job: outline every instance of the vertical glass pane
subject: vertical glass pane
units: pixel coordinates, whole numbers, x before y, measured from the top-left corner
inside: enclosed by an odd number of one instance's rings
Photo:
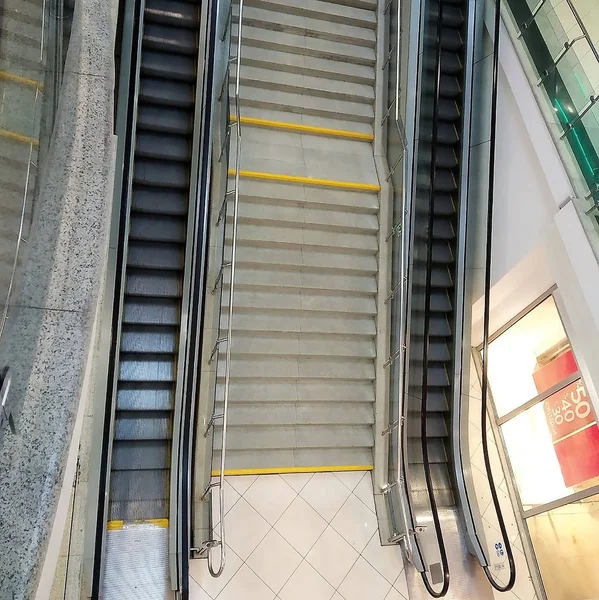
[[[577,380],[563,388],[535,406],[507,422],[501,428],[524,510],[561,498],[599,483],[599,429],[594,411],[581,380]]]
[[[489,345],[489,382],[498,415],[503,416],[548,389],[576,371],[577,367],[553,298],[549,297],[502,334]]]
[[[596,567],[596,560],[599,535],[599,496],[594,496],[583,501],[564,506],[531,518],[527,522],[548,600],[589,600],[599,598],[599,571]]]

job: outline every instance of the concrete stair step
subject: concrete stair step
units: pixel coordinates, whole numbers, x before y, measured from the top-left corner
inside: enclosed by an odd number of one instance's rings
[[[328,188],[273,181],[263,181],[248,179],[243,179],[240,188],[240,204],[247,202],[257,202],[281,205],[301,206],[310,209],[328,209],[341,210],[354,213],[376,215],[379,207],[378,196],[375,192],[369,192]]]
[[[273,246],[291,249],[299,248],[303,250],[320,249],[330,249],[336,253],[345,252],[352,255],[375,255],[378,249],[377,237],[373,235],[366,235],[359,233],[345,233],[337,231],[326,231],[304,227],[299,228],[282,227],[277,224],[256,225],[243,222],[238,225],[238,239],[240,243],[257,247],[269,247]],[[232,235],[229,227],[226,236],[226,240],[230,241]]]
[[[311,209],[304,206],[285,206],[254,202],[240,203],[238,218],[240,223],[257,226],[274,225],[281,227],[300,227],[304,229],[368,235],[376,235],[378,231],[378,222],[375,215],[363,215],[335,210]],[[232,221],[232,207],[228,212],[227,219]]]
[[[314,273],[286,270],[272,269],[267,266],[263,268],[249,268],[245,267],[236,269],[236,290],[258,290],[265,289],[282,291],[287,290],[298,292],[303,291],[308,293],[320,291],[326,291],[337,293],[351,294],[357,296],[373,297],[376,293],[376,279],[371,276],[360,276]],[[224,288],[228,288],[228,282],[225,277]]]
[[[273,332],[278,333],[283,332],[290,333],[339,334],[363,338],[376,335],[376,327],[374,318],[370,316],[355,316],[347,315],[336,317],[328,315],[308,314],[284,314],[279,313],[271,314],[257,313],[253,311],[247,312],[239,308],[235,312],[233,323],[233,333],[258,333]],[[220,324],[222,332],[227,328],[227,317],[222,314]],[[256,377],[261,374],[255,373]],[[268,371],[263,374],[267,375]]]
[[[231,381],[228,400],[232,403],[294,403],[298,402],[303,404],[333,402],[348,403],[364,403],[370,405],[375,402],[374,385],[370,381],[360,382],[351,382],[337,381],[333,382],[319,381],[312,381],[304,379],[291,379],[268,382],[247,380],[242,382]],[[222,403],[224,390],[222,386],[217,386],[216,401]]]
[[[270,379],[306,378],[326,380],[334,380],[341,379],[345,381],[363,380],[374,381],[375,377],[373,360],[367,359],[332,358],[294,357],[267,357],[235,357],[231,362],[231,368],[232,378],[237,381],[266,376]],[[225,361],[219,361],[217,373],[219,379],[224,379]]]
[[[253,290],[248,291],[241,289],[235,292],[235,309],[242,309],[247,312],[255,312],[266,311],[272,314],[276,311],[285,311],[291,313],[299,313],[304,314],[315,313],[335,315],[339,313],[358,316],[363,315],[376,315],[376,304],[375,299],[361,296],[353,297],[346,294],[333,295],[329,292],[313,293],[311,294],[302,289],[300,294],[294,291],[288,292],[281,291]],[[228,304],[229,292],[225,289],[222,296],[222,304]]]
[[[341,254],[321,249],[316,250],[304,247],[289,248],[282,245],[271,244],[267,247],[250,245],[241,242],[238,249],[237,260],[238,265],[249,267],[257,267],[269,265],[296,270],[309,270],[313,272],[342,272],[346,274],[375,274],[378,268],[376,256]],[[225,261],[230,261],[230,247],[225,247]]]
[[[314,37],[333,42],[337,42],[370,48],[375,48],[376,42],[376,34],[374,29],[354,26],[341,23],[335,23],[334,28],[328,21],[328,14],[324,13],[321,18],[305,17],[246,5],[244,9],[244,25],[262,28],[276,32],[281,31],[292,33],[299,35]],[[233,11],[234,19],[237,20],[239,6],[235,5]]]
[[[298,426],[305,425],[326,425],[333,423],[340,425],[353,426],[370,425],[374,424],[374,410],[372,404],[364,403],[335,403],[331,402],[317,403],[238,403],[231,410],[228,423],[231,428],[242,426],[287,426],[291,423]],[[219,402],[216,406],[216,412],[222,412],[224,405]]]
[[[371,85],[341,80],[332,80],[327,78],[264,68],[265,67],[245,66],[241,70],[241,86],[247,86],[299,94],[340,101],[361,103],[371,105],[374,101],[374,91]],[[232,71],[231,78],[232,85],[237,79]]]
[[[372,123],[374,116],[374,111],[372,106],[362,103],[324,98],[304,94],[242,86],[240,90],[241,114],[245,114],[245,107],[263,108],[315,116],[326,118],[336,118],[341,113],[347,121],[353,121],[363,123]]]
[[[251,449],[247,450],[235,450],[227,449],[227,469],[246,469],[302,467],[329,466],[334,468],[340,465],[372,465],[373,460],[371,447],[350,448],[328,448],[306,449],[307,448],[264,450]],[[215,450],[213,458],[213,465],[220,464],[220,452]]]
[[[345,43],[323,39],[319,37],[307,36],[304,33],[285,29],[277,31],[248,23],[244,18],[242,55],[245,47],[256,47],[265,48],[281,52],[291,53],[359,65],[374,67],[376,60],[375,52],[373,47],[356,46],[351,42]],[[233,43],[237,42],[237,26],[235,23],[232,30]]]
[[[348,6],[320,0],[304,0],[300,3],[293,0],[248,0],[246,6],[250,6],[287,14],[326,20],[330,23],[338,23],[375,30],[376,26],[376,14],[372,8],[363,8]]]
[[[317,356],[339,358],[375,358],[376,354],[373,340],[357,338],[345,335],[331,335],[323,336],[316,333],[271,333],[267,334],[259,333],[237,333],[233,339],[232,356],[284,356],[288,355],[301,356]],[[224,357],[225,349],[224,344],[221,349],[221,357]]]
[[[358,447],[371,448],[373,444],[373,433],[371,425],[363,425],[349,426],[344,424],[338,425],[322,425],[272,426],[274,425],[233,427],[228,429],[227,446],[227,452],[238,450],[250,450],[255,448],[268,449],[282,449],[311,448],[315,449],[334,448],[354,448]],[[214,443],[217,448],[221,446],[221,433],[218,427],[215,432]]]
[[[36,10],[36,6],[23,2],[23,7],[18,9],[12,9],[5,6],[0,10],[0,32],[2,36],[14,36],[14,40],[21,39],[24,46],[36,47],[39,53],[42,37],[42,10]]]
[[[242,52],[242,68],[256,67],[316,78],[324,78],[330,81],[335,80],[371,86],[374,85],[375,74],[374,67],[365,65],[353,64],[327,58],[308,56],[294,52],[283,52],[279,50],[244,45]]]

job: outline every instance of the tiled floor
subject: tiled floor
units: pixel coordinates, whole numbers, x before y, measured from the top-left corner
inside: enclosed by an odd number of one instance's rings
[[[226,506],[227,560],[225,570],[220,578],[214,580],[208,573],[205,560],[191,560],[190,599],[196,600],[406,600],[408,596],[401,553],[398,547],[381,547],[379,539],[370,472],[348,472],[344,473],[328,473],[229,477],[226,481]]]

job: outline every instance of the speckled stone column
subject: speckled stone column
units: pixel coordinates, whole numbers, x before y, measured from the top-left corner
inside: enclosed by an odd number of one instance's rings
[[[54,134],[40,182],[40,195],[37,202],[19,292],[14,296],[8,324],[0,348],[0,367],[9,366],[13,375],[8,405],[15,419],[16,436],[6,429],[0,433],[0,599],[33,599],[44,559],[64,476],[64,467],[79,403],[95,312],[105,277],[114,165],[113,109],[114,81],[114,18],[108,0],[77,0]]]

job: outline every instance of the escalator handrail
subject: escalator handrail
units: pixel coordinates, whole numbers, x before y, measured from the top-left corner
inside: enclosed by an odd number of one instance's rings
[[[487,428],[488,382],[488,361],[490,318],[490,304],[493,218],[495,178],[498,92],[499,58],[499,47],[501,23],[501,5],[500,0],[495,2],[494,42],[491,111],[489,178],[487,206],[486,246],[484,292],[483,332],[481,413],[482,448],[486,473],[489,484],[494,508],[496,512],[510,570],[510,577],[506,585],[501,586],[491,573],[488,565],[483,567],[486,577],[493,588],[500,592],[507,592],[513,588],[516,577],[516,572],[512,546],[511,546],[493,477],[488,447]]]
[[[427,238],[426,275],[425,307],[423,340],[424,338],[422,383],[421,422],[421,442],[425,479],[440,556],[443,573],[443,585],[440,591],[434,590],[425,570],[421,572],[423,582],[428,593],[435,598],[441,598],[447,594],[450,582],[450,577],[447,553],[444,541],[435,497],[428,453],[428,356],[431,311],[429,304],[432,291],[432,257],[436,171],[437,145],[439,124],[438,111],[440,103],[441,81],[441,63],[442,51],[441,44],[443,9],[443,0],[438,0],[438,9],[436,39],[436,54],[433,114],[433,125],[431,139],[431,150],[428,227]]]

